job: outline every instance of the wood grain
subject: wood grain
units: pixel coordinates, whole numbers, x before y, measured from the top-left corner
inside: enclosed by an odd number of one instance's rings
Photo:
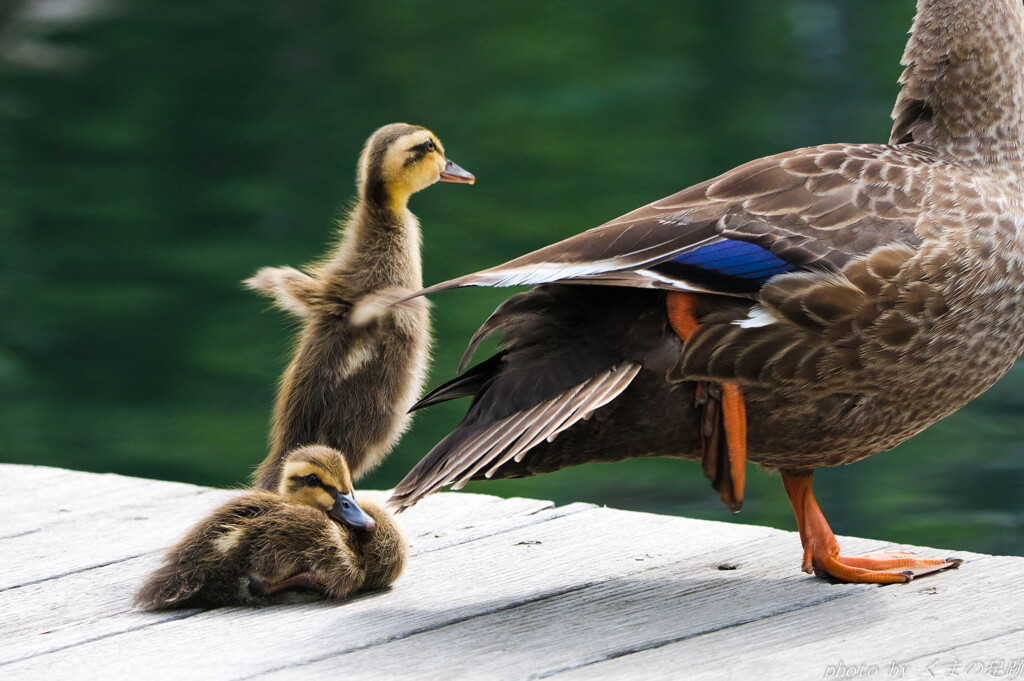
[[[144,668],[147,679],[303,679],[360,673],[371,679],[416,679],[823,678],[832,664],[906,667],[904,678],[919,678],[935,660],[1010,659],[1024,648],[1024,619],[1017,608],[1024,590],[1024,558],[956,553],[969,560],[959,569],[899,586],[832,585],[799,572],[800,544],[795,533],[759,527],[619,511],[580,503],[558,508],[546,501],[448,493],[431,496],[399,517],[413,546],[408,570],[391,589],[338,603],[298,602],[282,606],[152,614],[133,610],[129,600],[142,579],[186,528],[235,492],[177,484],[25,466],[0,465],[0,508],[17,522],[0,528],[0,679],[135,678]],[[843,548],[852,553],[885,547],[884,542],[842,537]],[[921,548],[922,555],[939,558],[952,552]]]

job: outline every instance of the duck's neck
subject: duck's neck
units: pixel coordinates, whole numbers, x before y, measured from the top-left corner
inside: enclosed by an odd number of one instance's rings
[[[918,0],[917,12],[902,62],[905,68],[900,80],[902,87],[893,112],[891,143],[918,142],[964,162],[988,166],[993,171],[1020,172],[1024,166],[1024,149],[1021,138],[1024,131],[1024,6],[1020,0]]]
[[[386,192],[375,195],[365,190],[362,197],[343,226],[342,238],[333,258],[323,266],[323,276],[339,281],[354,294],[396,287],[418,290],[422,287],[422,268],[420,254],[421,239],[418,221],[407,207],[408,196],[391,196]]]

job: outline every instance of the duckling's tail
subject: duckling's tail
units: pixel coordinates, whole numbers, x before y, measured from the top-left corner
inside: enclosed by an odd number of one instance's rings
[[[200,585],[198,581],[194,582],[188,578],[188,569],[185,573],[171,565],[166,565],[153,573],[134,597],[133,605],[143,610],[152,611],[193,607],[192,600],[196,594]]]

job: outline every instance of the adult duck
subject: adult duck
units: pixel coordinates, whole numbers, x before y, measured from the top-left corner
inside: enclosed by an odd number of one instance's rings
[[[573,237],[499,266],[428,288],[424,293],[465,286],[536,285],[500,306],[472,340],[467,358],[483,336],[501,331],[505,342],[499,353],[437,389],[417,406],[473,395],[466,418],[398,484],[391,503],[403,508],[445,485],[486,477],[522,477],[587,462],[656,455],[702,460],[706,472],[731,508],[742,502],[745,460],[779,472],[793,506],[804,550],[803,569],[854,582],[897,582],[957,564],[896,552],[844,557],[811,492],[814,469],[852,462],[891,448],[980,395],[1011,367],[1024,345],[1024,208],[1021,187],[1024,170],[1024,7],[1019,0],[920,0],[908,45],[889,144],[831,144],[800,149],[757,160]]]

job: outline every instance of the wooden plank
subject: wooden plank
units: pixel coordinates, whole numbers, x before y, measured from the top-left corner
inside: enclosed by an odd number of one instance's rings
[[[181,613],[154,615],[136,612],[130,606],[131,596],[148,573],[158,565],[163,548],[206,512],[206,508],[194,508],[194,499],[183,498],[176,501],[181,506],[159,514],[174,531],[157,537],[147,534],[142,537],[117,531],[118,526],[128,523],[138,525],[136,517],[126,521],[120,514],[104,514],[92,519],[90,536],[80,538],[80,542],[96,543],[91,536],[115,537],[128,536],[132,550],[148,549],[144,555],[114,562],[102,561],[94,566],[97,554],[84,555],[80,550],[72,559],[86,566],[70,571],[68,563],[56,560],[62,574],[34,580],[25,586],[0,590],[0,611],[18,615],[0,621],[0,664],[89,640],[153,624],[154,618],[177,619]],[[413,542],[412,555],[459,545],[477,538],[591,508],[584,504],[555,509],[552,502],[528,499],[503,500],[493,496],[472,494],[442,494],[431,498],[399,517]],[[27,541],[38,542],[39,537],[0,542],[0,554],[19,560],[25,553],[19,545]],[[75,551],[75,545],[53,543],[46,539],[38,548],[53,551],[58,557],[68,551]],[[86,621],[69,621],[66,604],[73,599],[76,612],[89,614]],[[88,489],[91,474],[75,473],[79,489]],[[102,555],[107,557],[125,547],[105,545]],[[387,493],[363,492],[381,498]],[[196,486],[195,491],[211,492]],[[233,492],[218,492],[229,497]],[[57,531],[50,527],[50,537]]]
[[[147,660],[147,677],[161,679],[201,674],[206,678],[240,678],[374,645],[530,602],[539,601],[600,582],[675,562],[681,554],[694,556],[771,533],[786,535],[772,530],[592,508],[442,550],[427,552],[410,563],[407,572],[390,591],[366,596],[341,604],[317,603],[263,609],[234,608],[202,613],[169,622],[154,615],[151,625],[0,666],[4,679],[39,678],[40,672],[61,678],[83,669],[101,670],[108,679],[135,674],[140,659]],[[217,641],[216,655],[201,656],[201,666],[187,666],[212,641]]]
[[[892,664],[885,670],[894,669],[893,678],[918,679],[953,678],[954,674],[960,677],[973,678],[1016,679],[1024,678],[1024,622],[1017,622],[1021,628],[1013,632],[901,661],[897,664]]]
[[[37,466],[0,464],[0,517],[4,518],[0,532],[0,539],[39,530],[53,524],[79,519],[85,513],[109,513],[117,510],[130,500],[157,500],[180,497],[188,497],[207,492],[207,488],[187,484],[143,479],[111,474],[96,474]]]
[[[431,663],[451,678],[540,678],[676,640],[728,628],[879,588],[866,585],[831,585],[798,572],[789,533],[772,532],[757,538],[673,563],[496,612],[348,654],[326,658],[301,668],[314,675],[327,673],[331,668],[374,669],[374,679],[408,678],[408,661],[417,659],[418,651],[431,650]],[[295,670],[288,668],[258,678],[279,680],[291,677]],[[848,539],[851,547],[868,544],[878,549],[878,543]],[[927,555],[942,555],[942,551],[924,551]],[[737,568],[722,571],[723,564]]]
[[[130,478],[68,471],[71,475],[59,475],[62,496],[75,489],[75,512],[62,513],[55,517],[43,512],[33,531],[16,531],[0,538],[0,591],[154,552],[172,544],[192,525],[238,491],[218,490],[189,485],[169,484],[140,480],[132,487]],[[418,535],[433,531],[448,538],[449,544],[467,541],[488,531],[481,529],[496,519],[516,525],[515,518],[553,507],[550,501],[514,499],[499,507],[497,498],[486,495],[465,495],[457,505],[462,511],[440,497],[416,513],[408,514],[414,544]],[[0,476],[9,490],[22,490],[23,507],[26,490],[34,490],[38,471],[16,470],[39,467],[3,466]],[[32,535],[45,529],[45,539]]]
[[[872,587],[861,585],[834,586],[808,578],[794,568],[787,536],[771,534],[732,545],[725,549],[678,560],[511,607],[346,654],[330,656],[300,668],[314,678],[328,675],[332,669],[372,669],[374,680],[410,678],[410,663],[430,650],[430,664],[451,679],[501,678],[508,679],[540,678],[683,636],[692,636],[851,596]],[[299,670],[289,667],[256,678],[277,681],[293,677]],[[724,561],[735,561],[739,569],[721,570]],[[636,670],[629,678],[646,678]],[[558,564],[557,569],[573,569],[568,565]]]
[[[21,466],[0,466],[2,507],[21,514],[22,527],[38,526],[0,541],[0,679],[135,677],[143,667],[150,678],[289,678],[369,672],[373,678],[696,678],[747,677],[819,678],[855,663],[880,675],[906,667],[906,678],[929,678],[927,665],[1020,659],[1024,620],[1014,609],[1021,596],[1024,559],[957,553],[970,560],[960,570],[898,586],[831,585],[799,573],[800,545],[796,534],[772,529],[624,512],[578,504],[557,508],[549,502],[465,494],[432,495],[401,517],[414,549],[409,569],[392,589],[344,602],[154,614],[132,611],[129,600],[145,574],[159,563],[160,550],[232,491]],[[45,504],[58,504],[68,491],[77,492],[73,513],[27,513],[36,487],[46,479],[55,483]],[[841,537],[845,551],[853,553],[882,548],[883,542]],[[922,555],[943,556],[951,552],[921,549]]]
[[[82,513],[38,532],[17,535],[0,540],[0,591],[53,578],[57,576],[121,561],[155,551],[172,543],[179,537],[183,528],[197,521],[232,494],[226,491],[197,488],[198,492],[186,498],[177,497],[138,501],[126,497],[119,508],[99,514]]]
[[[599,663],[585,665],[551,676],[559,681],[617,679],[641,669],[645,679],[716,679],[726,672],[733,678],[824,679],[841,668],[876,669],[877,679],[888,675],[888,669],[944,656],[952,648],[977,658],[1005,655],[1005,647],[988,647],[987,641],[1017,634],[1022,626],[1019,604],[1024,596],[1024,559],[1012,557],[986,557],[976,558],[959,569],[907,584],[869,589],[856,594],[733,627],[717,628],[697,637],[685,633],[675,641],[665,641],[651,649],[629,652]],[[920,676],[923,668],[915,668],[914,673]]]

